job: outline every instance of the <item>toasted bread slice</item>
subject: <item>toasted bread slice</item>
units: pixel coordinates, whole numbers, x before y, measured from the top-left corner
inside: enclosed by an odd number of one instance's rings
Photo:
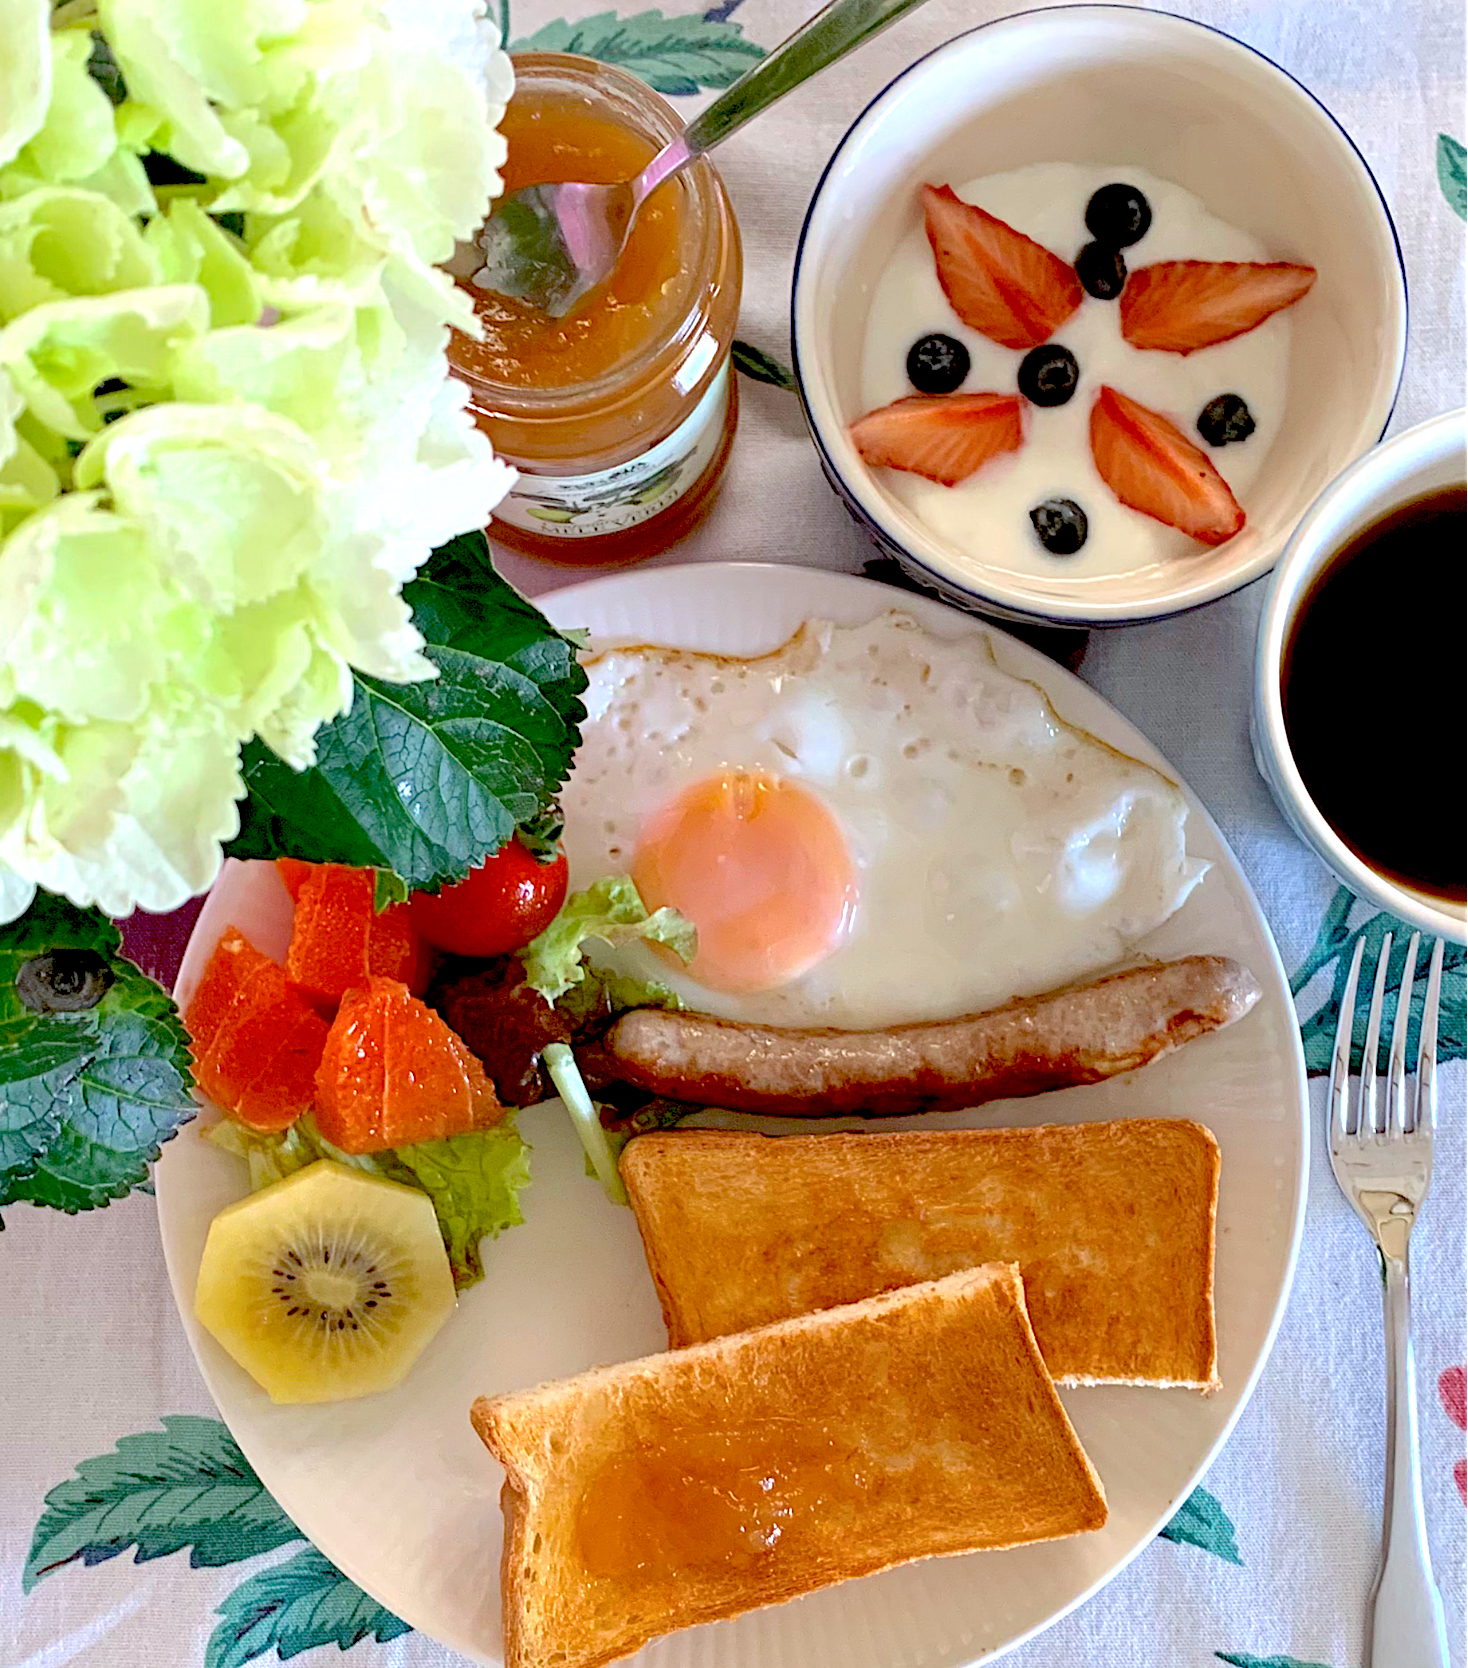
[[[1213,1304],[1214,1227],[1220,1154],[1210,1131],[1188,1120],[1131,1119],[1071,1126],[779,1137],[713,1131],[670,1131],[642,1136],[626,1146],[621,1163],[673,1348],[835,1305],[988,1261],[1014,1261],[1021,1267],[1031,1322],[1050,1373],[1061,1384],[1130,1383],[1217,1389]]]
[[[670,1630],[784,1601],[822,1586],[927,1556],[1012,1546],[1100,1528],[1107,1516],[1103,1491],[1054,1391],[1029,1327],[1018,1270],[997,1264],[697,1346],[474,1404],[474,1427],[507,1471],[502,1585],[507,1668],[595,1668]]]

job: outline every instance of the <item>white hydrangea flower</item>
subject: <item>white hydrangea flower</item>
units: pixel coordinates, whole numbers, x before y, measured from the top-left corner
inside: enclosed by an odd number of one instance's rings
[[[0,0],[0,77],[13,93],[0,116],[0,923],[25,911],[37,885],[115,914],[172,908],[211,883],[238,822],[239,746],[257,735],[297,769],[314,761],[316,730],[351,703],[353,669],[395,682],[434,675],[400,592],[436,544],[485,522],[514,477],[473,425],[445,359],[449,323],[473,328],[466,299],[436,267],[485,217],[505,155],[498,125],[513,86],[510,64],[479,0],[100,0],[97,18],[52,31],[50,0]],[[163,151],[207,180],[160,205],[140,159]],[[100,25],[127,87],[116,108],[88,74],[92,25]]]

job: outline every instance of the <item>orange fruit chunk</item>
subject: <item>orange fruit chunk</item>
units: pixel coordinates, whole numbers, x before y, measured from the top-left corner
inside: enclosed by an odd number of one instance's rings
[[[427,959],[423,945],[400,904],[379,913],[374,906],[375,878],[371,870],[329,864],[311,865],[297,892],[294,924],[286,971],[292,983],[319,1006],[333,1007],[347,991],[375,976],[398,980],[416,992],[426,988]]]
[[[293,902],[298,899],[301,887],[316,865],[300,859],[284,857],[275,860],[276,868],[283,883]]]
[[[205,1095],[239,1121],[259,1130],[282,1130],[311,1105],[316,1070],[327,1035],[326,1023],[301,993],[291,987],[281,966],[252,947],[231,927],[214,951],[185,1019],[193,1039],[196,1083]]]
[[[215,948],[184,1016],[196,1060],[203,1055],[226,1020],[231,1017],[250,979],[271,960],[249,943],[235,927],[229,926]]]
[[[489,1128],[506,1116],[481,1065],[441,1017],[414,996],[400,981],[374,976],[344,997],[329,1033],[315,1081],[315,1117],[322,1136],[346,1153],[361,1154]]]

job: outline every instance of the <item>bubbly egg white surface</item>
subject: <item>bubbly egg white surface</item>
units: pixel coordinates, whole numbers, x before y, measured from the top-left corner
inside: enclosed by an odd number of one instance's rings
[[[1185,852],[1186,803],[1179,789],[1155,770],[1062,723],[1039,687],[1001,671],[983,633],[940,640],[903,613],[890,612],[859,628],[810,621],[783,648],[761,659],[737,660],[653,647],[610,648],[590,661],[583,743],[563,799],[572,885],[629,869],[645,819],[689,784],[728,769],[760,770],[792,779],[822,801],[840,823],[857,871],[858,899],[846,936],[816,967],[777,989],[738,996],[707,991],[639,945],[618,954],[624,969],[667,980],[689,1006],[731,1018],[796,1026],[872,1027],[976,1011],[1102,970],[1178,909],[1207,867]]]
[[[883,488],[933,533],[982,568],[1084,584],[1116,573],[1143,570],[1201,549],[1191,538],[1117,502],[1095,468],[1089,445],[1089,416],[1096,394],[1104,383],[1164,415],[1207,454],[1248,514],[1248,493],[1280,428],[1286,399],[1291,328],[1289,309],[1244,335],[1185,356],[1134,348],[1121,337],[1118,303],[1087,296],[1053,339],[1076,354],[1080,375],[1073,398],[1058,408],[1024,408],[1025,440],[1020,452],[993,459],[967,481],[949,489],[914,475],[886,469],[874,471]],[[1144,170],[1123,165],[1045,163],[952,185],[959,197],[995,215],[1069,262],[1089,240],[1083,217],[1090,195],[1110,181],[1126,182],[1143,191],[1153,211],[1150,229],[1124,253],[1129,271],[1164,260],[1265,261],[1274,258],[1257,239],[1211,215],[1197,196]],[[875,285],[867,321],[861,383],[863,410],[875,409],[915,392],[904,367],[912,343],[934,331],[958,339],[970,350],[971,367],[962,391],[1014,394],[1023,352],[1002,347],[959,322],[942,290],[919,213]],[[1089,518],[1088,542],[1075,556],[1053,557],[1039,543],[1029,518],[1030,509],[1053,496],[1076,500]],[[1258,426],[1246,441],[1215,449],[1200,440],[1195,424],[1204,404],[1222,392],[1243,396]]]

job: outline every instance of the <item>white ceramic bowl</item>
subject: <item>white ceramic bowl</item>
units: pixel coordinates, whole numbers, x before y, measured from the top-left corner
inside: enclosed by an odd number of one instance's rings
[[[1354,892],[1423,932],[1465,942],[1465,915],[1437,898],[1382,876],[1363,861],[1335,832],[1311,800],[1291,753],[1284,722],[1281,679],[1285,647],[1299,602],[1330,557],[1359,532],[1396,507],[1437,489],[1465,482],[1465,411],[1457,410],[1422,423],[1373,450],[1333,482],[1308,511],[1289,542],[1272,579],[1258,634],[1250,734],[1257,766],[1284,816],[1298,834]],[[1431,814],[1422,786],[1413,785],[1403,814]],[[1342,673],[1367,647],[1361,644],[1342,644]]]
[[[809,424],[831,483],[879,544],[939,591],[1007,617],[1115,625],[1168,614],[1213,600],[1269,571],[1299,517],[1330,480],[1379,438],[1391,413],[1403,363],[1407,310],[1404,268],[1391,219],[1374,179],[1345,132],[1307,90],[1262,55],[1208,26],[1131,6],[1079,5],[1018,14],[963,34],[910,67],[867,108],[841,141],[812,199],[797,256],[792,311],[796,371]],[[851,445],[846,425],[862,411],[859,381],[867,309],[874,282],[901,234],[917,221],[919,184],[1055,161],[1131,162],[1198,195],[1216,215],[1258,237],[1276,258],[1309,261],[1321,274],[1308,302],[1295,314],[1287,408],[1282,431],[1247,499],[1248,526],[1229,543],[1077,592],[1064,578],[1028,578],[991,569],[929,533],[878,481]]]

